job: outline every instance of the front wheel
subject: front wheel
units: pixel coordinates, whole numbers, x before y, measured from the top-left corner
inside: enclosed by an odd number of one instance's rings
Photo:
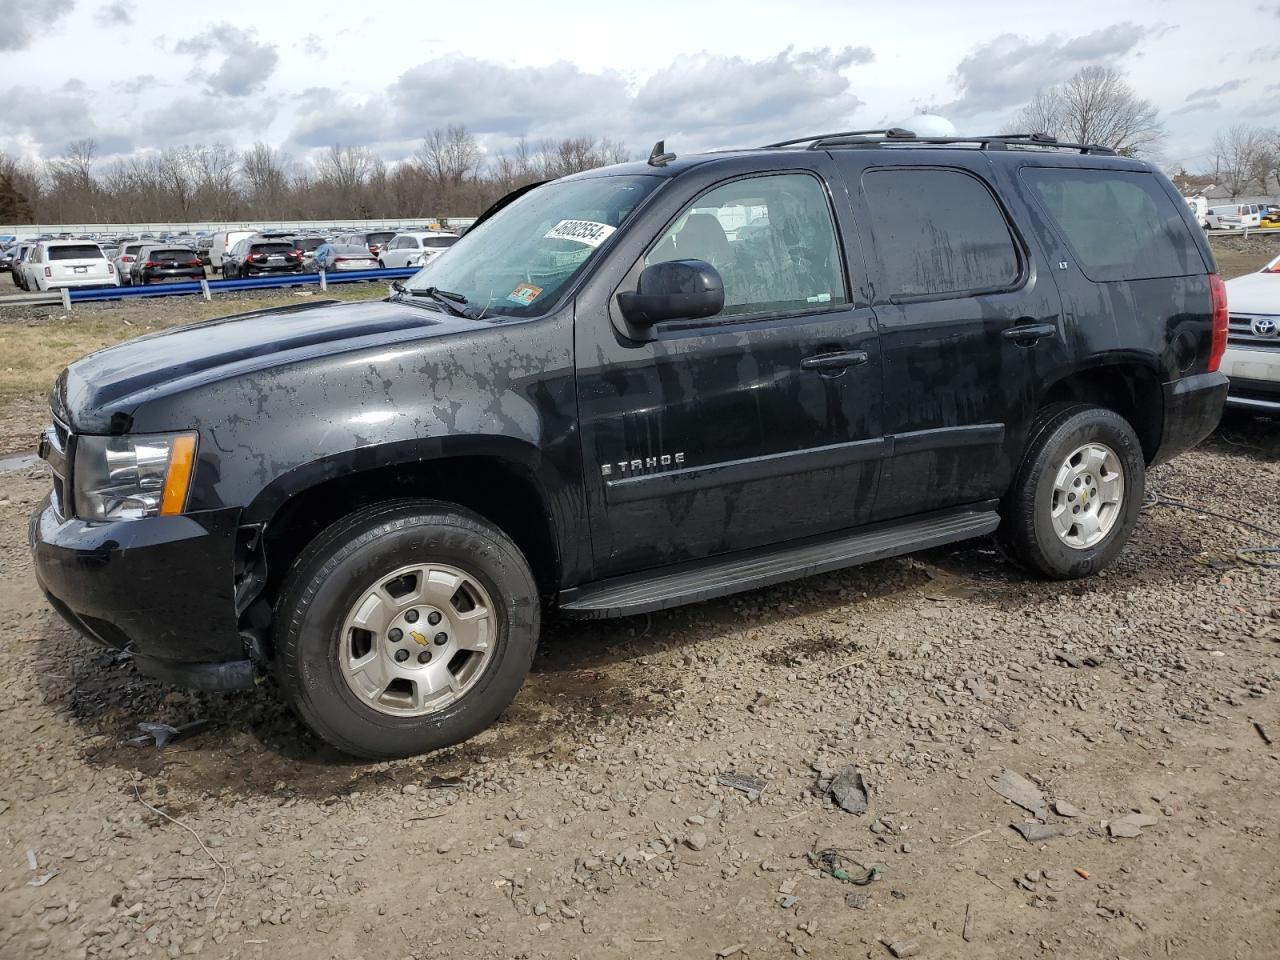
[[[1145,461],[1139,441],[1130,424],[1114,411],[1082,404],[1059,404],[1045,410],[1035,419],[1023,462],[1002,504],[999,536],[1006,550],[1022,565],[1053,579],[1069,579],[1090,576],[1110,564],[1126,543],[1137,521],[1145,490]]]
[[[279,675],[285,694],[304,722],[327,742],[348,753],[372,759],[404,757],[449,746],[476,735],[494,721],[515,696],[530,669],[539,634],[540,606],[534,578],[520,550],[503,532],[468,510],[434,500],[402,500],[367,508],[331,526],[308,547],[291,568],[278,604],[274,631]]]

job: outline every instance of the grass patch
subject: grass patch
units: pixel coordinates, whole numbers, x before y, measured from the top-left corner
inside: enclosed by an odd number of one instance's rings
[[[70,314],[37,313],[35,308],[25,308],[25,316],[14,307],[6,311],[11,318],[0,319],[0,401],[44,396],[61,370],[73,361],[96,350],[158,330],[274,306],[296,305],[310,299],[365,300],[381,297],[386,289],[382,284],[359,284],[337,286],[322,294],[317,290],[309,297],[300,296],[298,290],[275,290],[256,295],[216,298],[210,302],[191,297],[147,299],[77,305]],[[4,298],[0,296],[0,308],[4,308]]]

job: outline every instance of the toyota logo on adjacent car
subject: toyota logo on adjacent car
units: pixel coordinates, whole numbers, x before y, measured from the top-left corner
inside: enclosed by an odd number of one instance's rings
[[[1267,317],[1256,317],[1251,320],[1251,329],[1254,336],[1261,337],[1275,337],[1280,326],[1275,319]]]

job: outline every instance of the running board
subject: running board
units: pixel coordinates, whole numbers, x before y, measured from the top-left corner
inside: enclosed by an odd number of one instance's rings
[[[590,618],[618,617],[646,613],[722,596],[989,534],[997,528],[1000,518],[994,510],[976,507],[934,512],[908,519],[875,524],[854,530],[716,557],[599,581],[564,590],[559,594],[559,608],[569,614]]]

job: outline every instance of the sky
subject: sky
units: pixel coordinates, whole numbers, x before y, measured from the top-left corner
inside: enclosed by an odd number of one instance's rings
[[[30,159],[57,157],[71,140],[92,136],[103,160],[188,144],[267,142],[301,160],[333,144],[364,146],[391,162],[408,156],[429,129],[462,122],[490,155],[510,149],[519,137],[609,136],[642,157],[659,137],[675,152],[749,145],[805,134],[900,125],[922,110],[942,114],[967,135],[998,131],[1034,93],[1093,63],[1122,70],[1138,94],[1157,105],[1168,132],[1159,160],[1167,168],[1210,169],[1213,133],[1237,123],[1280,128],[1280,0],[1148,0],[1142,1],[947,0],[768,0],[647,0],[632,4],[594,0],[434,0],[236,2],[166,4],[73,0],[0,0],[0,151]]]

